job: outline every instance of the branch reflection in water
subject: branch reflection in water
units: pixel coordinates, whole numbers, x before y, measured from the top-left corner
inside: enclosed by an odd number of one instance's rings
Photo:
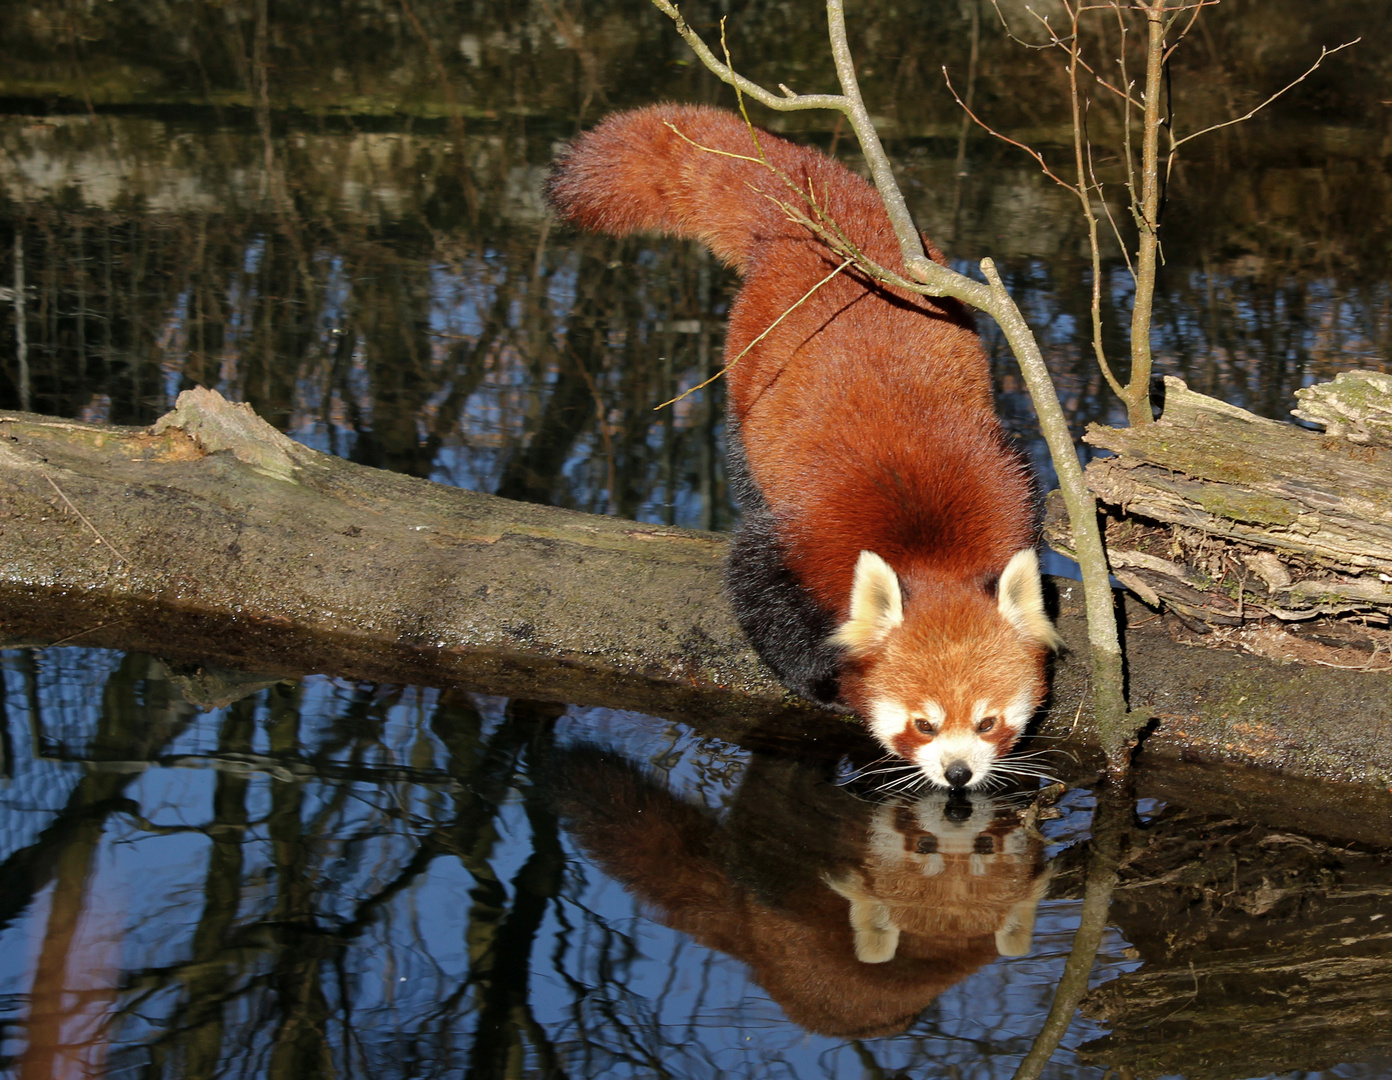
[[[879,752],[838,719],[794,746],[754,731],[742,748],[651,717],[411,688],[349,685],[318,678],[293,686],[169,668],[147,657],[67,649],[4,653],[6,767],[13,777],[0,791],[0,1056],[21,1077],[140,1071],[149,1076],[509,1076],[520,1062],[536,1076],[758,1075],[835,1076],[871,1060],[888,1070],[952,1063],[966,1076],[1012,1072],[1046,1010],[1072,934],[1076,903],[1047,900],[1042,840],[1009,807],[932,795],[883,798],[836,781],[839,762]],[[1099,971],[1125,970],[1116,933],[1109,933]],[[1066,1045],[1105,1030],[1078,1019]],[[1050,1075],[1080,1075],[1064,1049]]]

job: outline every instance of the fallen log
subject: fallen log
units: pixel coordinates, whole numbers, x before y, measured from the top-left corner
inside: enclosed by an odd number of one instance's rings
[[[1392,635],[1384,631],[1392,617],[1392,447],[1386,444],[1385,406],[1392,405],[1392,376],[1349,372],[1334,383],[1299,391],[1306,406],[1296,414],[1329,423],[1331,431],[1320,433],[1267,419],[1189,390],[1179,378],[1166,378],[1162,419],[1134,428],[1089,427],[1084,440],[1113,454],[1090,461],[1085,475],[1105,514],[1107,552],[1116,578],[1152,607],[1166,607],[1199,632],[1269,620],[1267,634],[1218,636],[1267,652],[1301,648],[1274,629],[1330,616],[1355,617],[1358,630],[1322,623],[1317,642],[1341,651],[1326,659],[1392,672]],[[1061,508],[1051,507],[1045,535],[1058,550],[1069,551],[1072,542]],[[1320,659],[1305,634],[1305,657]]]
[[[0,413],[0,646],[68,644],[151,652],[193,673],[216,665],[278,678],[324,672],[351,679],[471,688],[515,697],[634,710],[689,722],[704,734],[735,740],[814,737],[845,721],[788,697],[745,644],[720,593],[723,536],[518,503],[363,467],[304,448],[212,392],[191,391],[152,429],[116,428],[17,413]],[[1207,763],[1240,767],[1204,776],[1198,805],[1250,800],[1269,788],[1272,775],[1244,773],[1242,766],[1264,766],[1283,777],[1350,782],[1340,794],[1282,810],[1279,794],[1263,794],[1276,815],[1296,815],[1290,826],[1373,840],[1392,831],[1392,680],[1376,674],[1279,665],[1244,656],[1183,648],[1154,623],[1127,630],[1132,701],[1160,717],[1142,755],[1156,764]],[[1056,581],[1060,631],[1073,648],[1060,656],[1042,733],[1087,760],[1086,637],[1077,583]],[[1185,785],[1167,768],[1167,792]]]
[[[375,681],[473,685],[501,694],[684,713],[728,710],[800,710],[751,653],[720,601],[720,568],[726,544],[720,536],[520,503],[364,467],[310,450],[212,391],[182,393],[178,407],[148,430],[84,424],[30,415],[0,412],[0,597],[8,636],[148,650],[165,657],[294,677],[320,670]]]

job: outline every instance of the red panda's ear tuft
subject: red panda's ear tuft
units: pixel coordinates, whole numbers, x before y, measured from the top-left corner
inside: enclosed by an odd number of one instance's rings
[[[849,617],[828,640],[832,645],[844,647],[852,656],[864,656],[879,647],[888,635],[903,623],[902,595],[897,574],[881,557],[870,551],[862,551],[856,564],[849,606]]]
[[[1032,547],[1017,552],[1009,561],[1000,578],[997,591],[999,613],[1026,638],[1048,649],[1058,649],[1062,644],[1062,640],[1045,612],[1040,572],[1036,552]]]
[[[1046,868],[1032,883],[1028,895],[1011,905],[1005,921],[995,932],[995,941],[998,954],[1004,957],[1025,956],[1030,952],[1038,906],[1048,891],[1051,874]]]
[[[865,883],[858,872],[852,871],[839,877],[824,875],[823,879],[828,887],[850,902],[850,920],[856,957],[861,963],[876,964],[888,962],[896,956],[901,930],[894,925],[891,912],[885,904],[865,891]]]

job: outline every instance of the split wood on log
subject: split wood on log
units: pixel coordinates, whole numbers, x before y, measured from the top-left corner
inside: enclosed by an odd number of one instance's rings
[[[1392,378],[1378,373],[1350,373],[1334,383],[1300,392],[1308,410],[1297,414],[1336,426],[1339,433],[1319,433],[1261,417],[1192,391],[1178,378],[1166,377],[1162,419],[1149,425],[1121,429],[1092,425],[1084,440],[1116,455],[1090,461],[1085,474],[1106,515],[1106,544],[1115,576],[1152,607],[1162,604],[1206,625],[1233,626],[1269,616],[1289,623],[1329,615],[1357,616],[1361,622],[1385,627],[1392,616],[1392,446],[1387,445],[1382,392],[1392,401]],[[1045,533],[1051,544],[1066,552],[1072,547],[1065,517],[1051,504]],[[1392,656],[1369,666],[1392,669]]]

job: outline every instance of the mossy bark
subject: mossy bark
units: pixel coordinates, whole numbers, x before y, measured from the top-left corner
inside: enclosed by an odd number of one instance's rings
[[[1312,431],[1269,420],[1188,390],[1181,380],[1167,377],[1162,420],[1133,428],[1090,427],[1084,440],[1116,455],[1092,460],[1085,474],[1105,513],[1109,561],[1117,578],[1150,604],[1162,604],[1205,626],[1235,626],[1266,617],[1294,623],[1326,615],[1353,615],[1385,627],[1392,616],[1392,446]],[[1062,511],[1051,508],[1046,534],[1055,547],[1069,551],[1071,540]]]

